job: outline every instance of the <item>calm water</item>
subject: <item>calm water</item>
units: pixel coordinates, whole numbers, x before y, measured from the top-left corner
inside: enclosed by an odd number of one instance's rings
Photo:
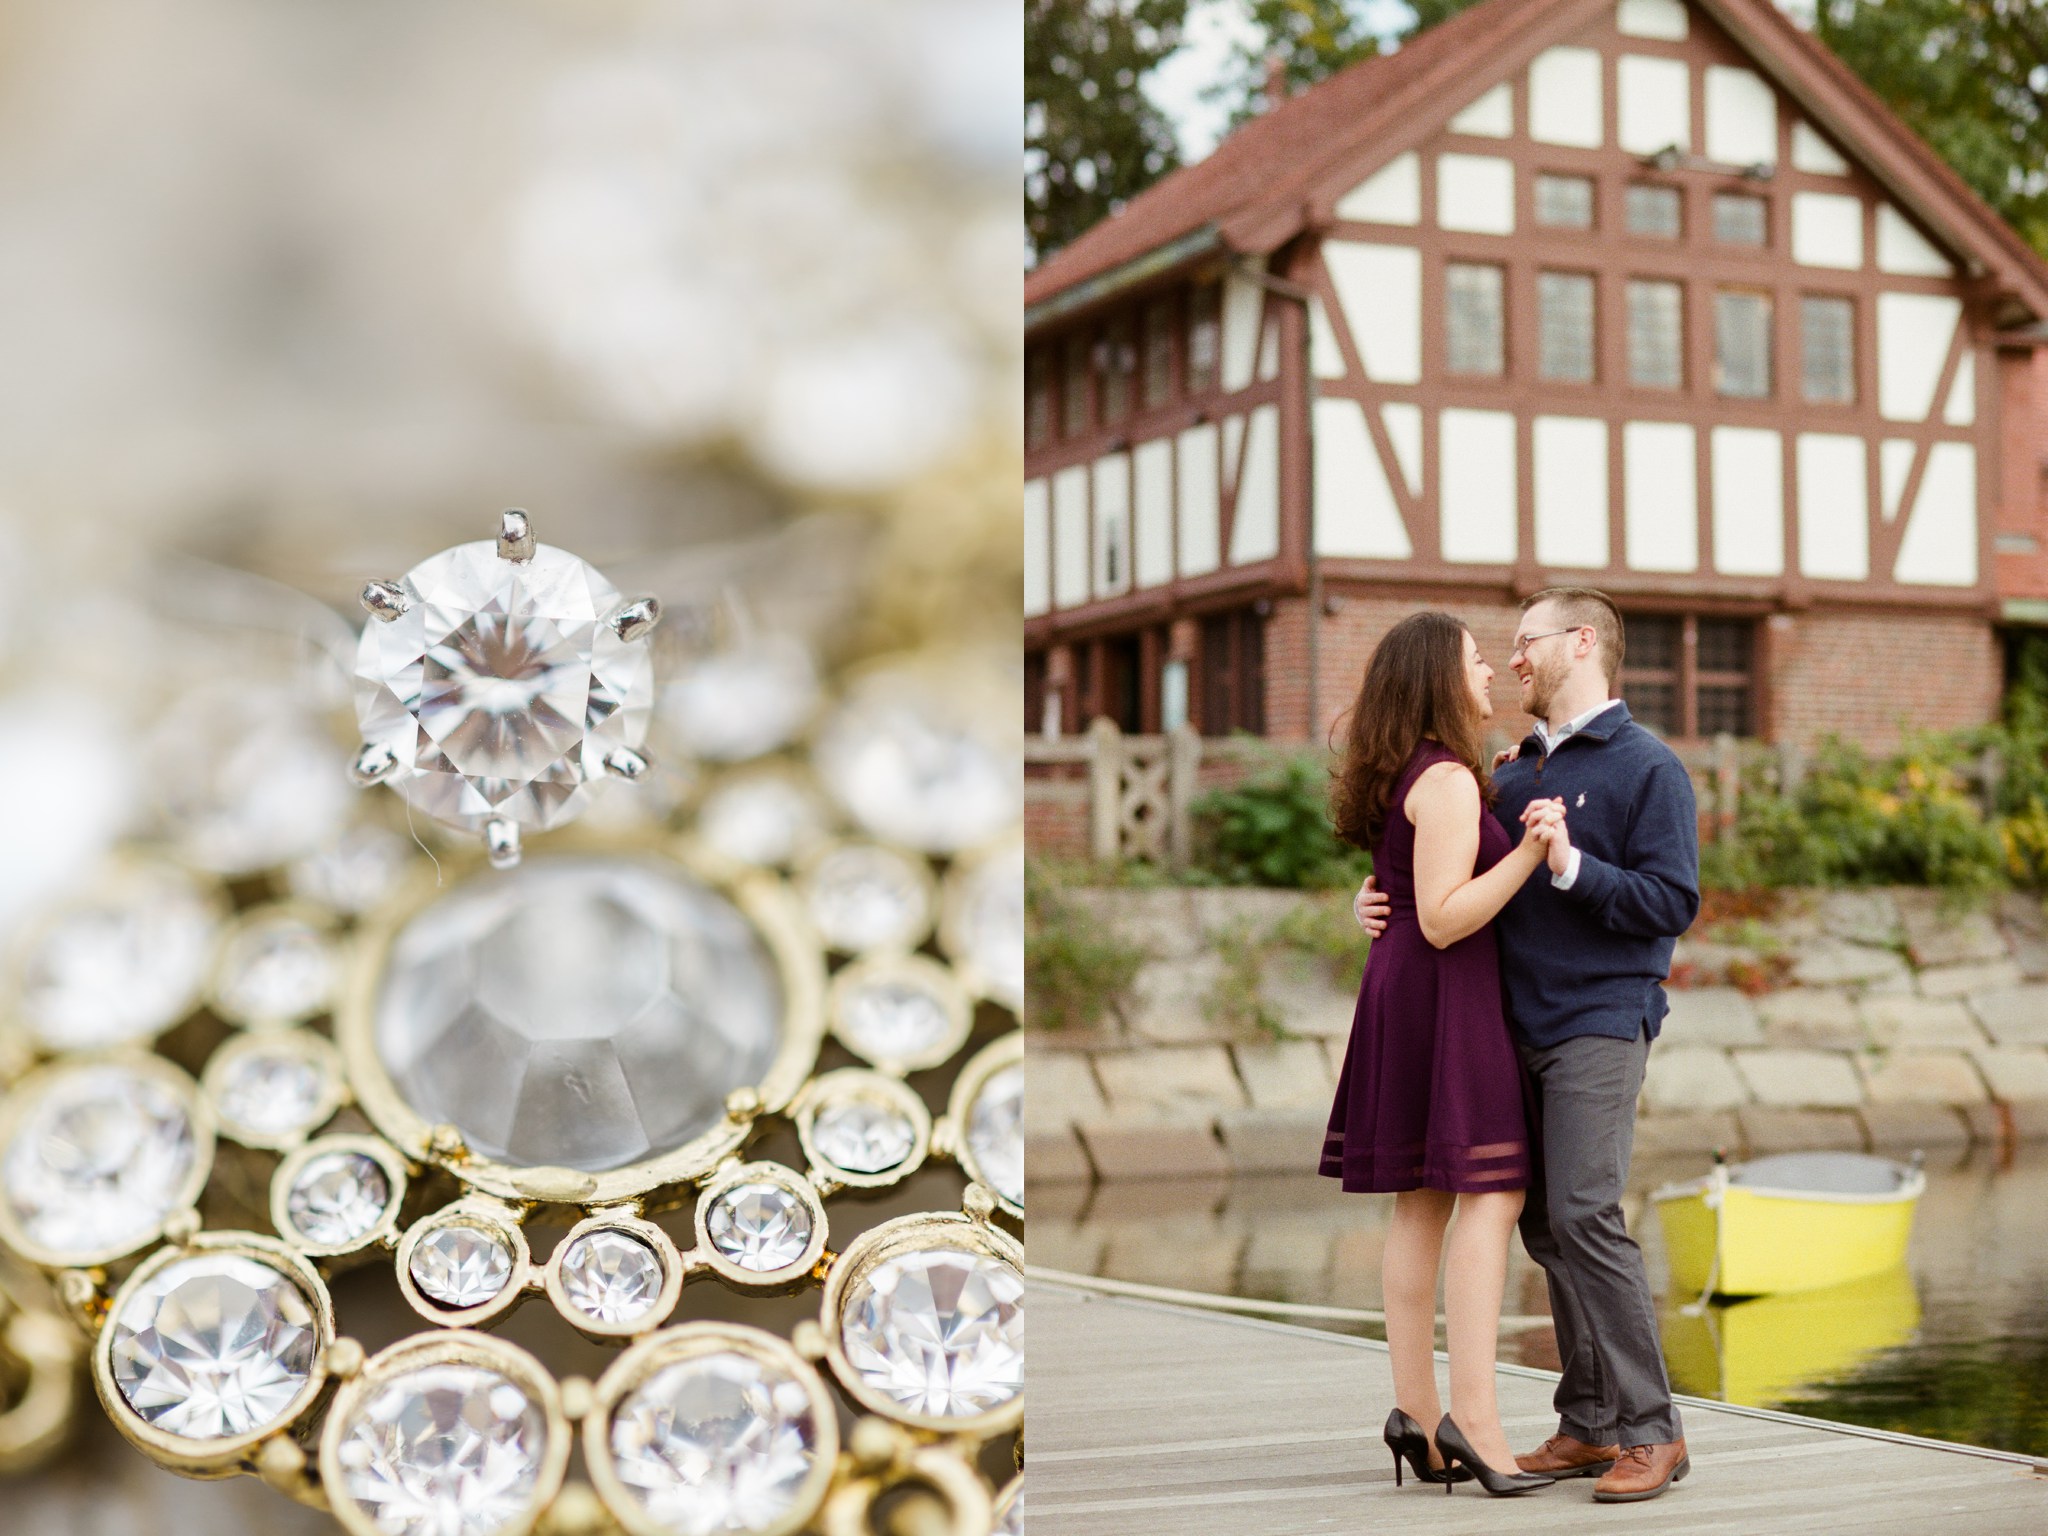
[[[1754,1300],[1691,1317],[1664,1299],[1665,1349],[1676,1387],[1684,1392],[2048,1457],[2048,1147],[2033,1146],[2002,1162],[1984,1151],[1932,1157],[1905,1268],[1829,1292]],[[1214,1183],[1160,1182],[1034,1188],[1029,1252],[1034,1265],[1182,1289],[1365,1309],[1379,1308],[1378,1268],[1391,1199],[1342,1195],[1331,1181],[1309,1176]],[[1515,1246],[1505,1308],[1532,1321],[1503,1334],[1503,1358],[1553,1369],[1557,1363],[1542,1275]],[[1705,1171],[1706,1158],[1638,1163],[1629,1204],[1630,1224],[1644,1244],[1654,1286],[1665,1286],[1657,1219],[1643,1196],[1660,1183]],[[1374,1325],[1321,1324],[1380,1337]]]

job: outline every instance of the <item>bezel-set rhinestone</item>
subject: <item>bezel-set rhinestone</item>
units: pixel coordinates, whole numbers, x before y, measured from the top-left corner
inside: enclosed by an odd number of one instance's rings
[[[834,1033],[850,1050],[875,1065],[894,1072],[910,1072],[938,1065],[956,1053],[968,1037],[972,1023],[971,1001],[947,968],[923,956],[886,954],[866,957],[843,968],[833,978],[829,1000]]]
[[[828,812],[814,790],[796,772],[764,766],[732,775],[714,784],[697,806],[693,834],[711,852],[741,864],[766,868],[791,865],[820,845],[828,834]]]
[[[294,862],[287,872],[289,887],[294,897],[321,905],[350,917],[371,911],[401,884],[408,862],[409,844],[401,835],[373,822],[359,822],[344,829],[329,845]]]
[[[964,1142],[972,1152],[975,1170],[991,1190],[1011,1206],[1021,1209],[1024,1203],[1023,1106],[1024,1072],[1021,1062],[1002,1067],[990,1075],[972,1101]]]
[[[796,1114],[799,1140],[806,1154],[830,1182],[855,1187],[878,1188],[897,1183],[921,1165],[929,1147],[932,1120],[920,1097],[897,1077],[860,1068],[846,1068],[823,1075],[813,1082]]]
[[[1024,849],[1021,840],[1012,840],[957,861],[946,875],[939,932],[940,946],[971,987],[1018,1015],[1022,1014],[1025,964]]]
[[[793,741],[816,709],[819,695],[817,672],[808,648],[794,635],[772,634],[754,637],[730,648],[692,658],[661,691],[658,720],[666,740],[683,753],[712,762],[737,762],[763,755]]]
[[[547,1289],[567,1318],[588,1331],[611,1333],[641,1332],[657,1324],[673,1304],[675,1288],[668,1283],[679,1264],[661,1250],[673,1248],[652,1226],[628,1228],[615,1224],[585,1225],[563,1238],[560,1253],[549,1266]]]
[[[253,1026],[293,1023],[321,1014],[330,1007],[341,968],[332,937],[306,913],[282,908],[249,910],[230,927],[222,943],[210,993],[213,1010],[227,1022]]]
[[[838,1452],[836,1412],[821,1376],[784,1341],[753,1328],[700,1321],[665,1330],[637,1344],[605,1373],[595,1389],[596,1408],[585,1421],[584,1444],[592,1479],[607,1507],[633,1536],[787,1536],[808,1526],[828,1487]]]
[[[188,1248],[166,1249],[139,1268],[112,1301],[95,1358],[103,1392],[121,1430],[148,1448],[169,1448],[206,1466],[226,1465],[254,1440],[287,1424],[311,1404],[321,1388],[321,1356],[333,1336],[331,1306],[316,1274],[279,1243],[249,1233],[207,1234]]]
[[[222,1134],[246,1146],[274,1150],[290,1148],[331,1118],[345,1094],[340,1058],[327,1040],[306,1030],[292,1029],[237,1035],[219,1046],[208,1060],[202,1082]]]
[[[348,1252],[366,1245],[395,1213],[404,1186],[379,1144],[367,1138],[337,1137],[310,1144],[282,1162],[274,1179],[274,1216],[280,1232],[297,1239],[307,1251],[328,1254]]]
[[[218,893],[175,866],[137,860],[115,870],[102,886],[59,908],[33,928],[24,940],[15,1005],[20,1018],[40,1045],[52,1051],[80,1051],[140,1042],[178,1022],[198,1003],[209,973],[225,909]]]
[[[918,1427],[996,1432],[1022,1420],[1024,1283],[1022,1247],[1010,1237],[965,1216],[913,1215],[889,1221],[859,1236],[835,1266],[824,1295],[829,1358],[843,1386],[863,1407]]]
[[[351,1536],[525,1536],[560,1488],[569,1452],[568,1426],[553,1379],[533,1356],[501,1339],[466,1331],[408,1338],[373,1357],[337,1396],[321,1436],[320,1469],[334,1514]]]
[[[807,1273],[823,1252],[826,1239],[826,1212],[814,1189],[795,1172],[770,1162],[737,1167],[706,1190],[698,1205],[697,1222],[699,1249],[720,1273],[747,1283],[770,1283]]]
[[[998,1498],[995,1511],[996,1522],[990,1536],[1025,1536],[1025,1475],[1021,1470],[1002,1491]]]
[[[824,850],[806,865],[800,880],[810,918],[829,949],[847,953],[914,949],[931,930],[933,883],[925,863],[881,844],[841,843]]]
[[[396,1256],[402,1290],[417,1309],[434,1321],[457,1324],[482,1320],[516,1301],[530,1263],[523,1236],[515,1227],[457,1209],[424,1219],[408,1233]]]
[[[212,1120],[190,1078],[162,1058],[126,1053],[116,1057],[60,1063],[28,1075],[0,1103],[0,1241],[34,1263],[71,1268],[110,1262],[154,1242],[172,1213],[195,1203],[212,1168]]]

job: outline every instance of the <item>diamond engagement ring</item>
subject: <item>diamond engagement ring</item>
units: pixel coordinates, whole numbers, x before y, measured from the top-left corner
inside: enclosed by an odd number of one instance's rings
[[[1012,677],[1000,658],[923,650],[824,669],[795,636],[746,632],[694,649],[670,634],[657,687],[653,597],[631,598],[508,512],[497,540],[457,546],[364,591],[355,772],[470,842],[452,858],[415,857],[381,796],[310,851],[255,836],[218,803],[179,813],[210,820],[123,851],[91,887],[26,933],[0,1012],[0,1246],[50,1283],[70,1323],[40,1335],[45,1418],[71,1353],[87,1353],[98,1398],[124,1437],[162,1467],[201,1478],[250,1472],[361,1536],[520,1536],[529,1531],[855,1536],[879,1530],[1021,1531],[1022,1305],[1022,839]],[[619,1352],[588,1376],[551,1362],[587,1358],[591,1344]],[[611,806],[595,793],[611,778],[641,782]],[[287,732],[294,702],[280,693],[266,725]]]

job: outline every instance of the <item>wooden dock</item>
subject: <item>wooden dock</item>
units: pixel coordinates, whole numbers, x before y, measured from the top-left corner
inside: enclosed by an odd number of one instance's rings
[[[1692,1472],[1666,1496],[1640,1504],[1595,1505],[1588,1479],[1574,1479],[1513,1499],[1491,1499],[1471,1486],[1396,1486],[1380,1430],[1393,1399],[1385,1345],[1343,1335],[1033,1281],[1030,1291],[1028,1517],[1033,1536],[1291,1536],[1297,1533],[1574,1533],[1596,1523],[1639,1533],[1684,1532],[1688,1536],[1936,1536],[2039,1536],[2048,1531],[2048,1463],[1875,1433],[1823,1421],[1681,1398]],[[1533,1445],[1554,1429],[1551,1373],[1503,1365],[1498,1390],[1510,1441]]]

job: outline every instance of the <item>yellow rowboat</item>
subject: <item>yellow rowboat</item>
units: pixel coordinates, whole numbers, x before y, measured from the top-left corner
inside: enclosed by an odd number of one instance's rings
[[[1732,1166],[1719,1164],[1706,1177],[1662,1187],[1651,1195],[1661,1221],[1674,1296],[1755,1295],[1823,1288],[1887,1270],[1903,1262],[1916,1204],[1926,1184],[1919,1166],[1855,1153],[1817,1152],[1782,1154]]]
[[[1920,1321],[1920,1306],[1907,1266],[1900,1265],[1831,1287],[1757,1297],[1705,1306],[1667,1306],[1662,1319],[1663,1347],[1673,1386],[1687,1393],[1750,1406],[1781,1404],[1811,1385],[1843,1378],[1872,1354],[1907,1343]]]

